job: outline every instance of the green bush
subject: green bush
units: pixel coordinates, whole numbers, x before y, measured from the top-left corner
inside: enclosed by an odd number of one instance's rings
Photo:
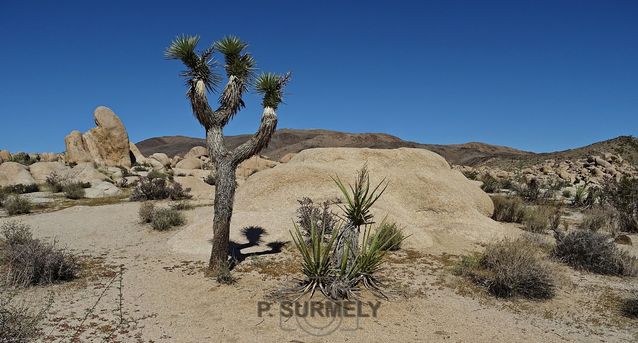
[[[598,274],[624,276],[632,276],[638,274],[638,261],[626,252],[617,248],[613,241],[607,236],[597,232],[586,230],[576,230],[565,234],[558,234],[557,241],[553,254],[558,259],[576,269],[583,270]]]
[[[467,277],[479,285],[486,288],[493,295],[499,297],[506,297],[519,296],[532,299],[547,299],[555,296],[555,279],[551,266],[544,260],[543,255],[538,247],[523,239],[510,240],[506,239],[486,245],[484,253],[463,257],[454,269],[455,274]]]
[[[31,202],[28,198],[22,197],[18,195],[12,195],[7,197],[5,201],[3,202],[3,206],[9,215],[13,215],[26,214],[31,212],[33,206],[32,206]]]
[[[164,231],[176,226],[182,226],[185,222],[185,218],[179,211],[168,208],[154,209],[151,221],[151,225],[153,229],[160,231]]]
[[[570,190],[563,190],[562,195],[565,198],[571,198],[572,194]]]
[[[503,222],[521,223],[525,216],[526,210],[522,200],[518,197],[498,196],[491,196],[494,204],[494,211],[492,217],[492,219]]]

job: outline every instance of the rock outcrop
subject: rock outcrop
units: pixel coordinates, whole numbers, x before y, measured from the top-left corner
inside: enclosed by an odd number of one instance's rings
[[[242,241],[241,231],[243,227],[258,225],[266,230],[268,242],[289,240],[292,224],[282,225],[287,218],[290,223],[296,217],[295,211],[299,206],[297,200],[309,196],[316,202],[343,198],[331,177],[339,176],[343,181],[352,182],[356,171],[367,163],[372,183],[376,184],[384,178],[390,182],[387,190],[372,209],[376,221],[381,221],[387,214],[389,220],[397,222],[410,237],[404,243],[406,248],[429,253],[436,253],[442,251],[459,253],[478,242],[486,242],[503,236],[507,228],[489,218],[494,208],[490,197],[480,189],[477,183],[469,181],[459,172],[451,169],[448,163],[440,156],[427,150],[406,148],[392,149],[322,148],[304,150],[293,157],[290,161],[259,172],[249,177],[237,190],[231,228],[231,240]],[[196,218],[169,241],[175,251],[205,256],[211,252],[208,241],[210,234],[210,216],[201,216]],[[340,212],[335,204],[332,210]]]
[[[65,139],[66,151],[65,155],[67,163],[72,163],[93,162],[100,166],[121,166],[131,168],[131,153],[130,144],[127,132],[119,117],[110,109],[101,105],[94,112],[94,118],[96,127],[83,134],[78,131],[71,132]]]
[[[11,156],[10,152],[6,150],[0,150],[0,163],[6,162],[10,160]]]
[[[27,185],[36,183],[34,179],[30,173],[27,167],[21,164],[14,162],[7,162],[0,164],[0,187],[2,187],[19,184]]]

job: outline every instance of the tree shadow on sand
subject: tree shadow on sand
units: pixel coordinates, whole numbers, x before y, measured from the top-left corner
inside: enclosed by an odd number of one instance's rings
[[[231,268],[233,268],[240,263],[244,261],[247,257],[266,255],[280,253],[287,242],[277,241],[267,243],[266,246],[270,248],[269,250],[247,253],[242,253],[241,250],[252,247],[259,246],[262,241],[262,237],[267,231],[261,227],[253,226],[242,228],[241,232],[246,238],[248,242],[241,244],[231,240],[229,243],[229,254],[231,258]]]

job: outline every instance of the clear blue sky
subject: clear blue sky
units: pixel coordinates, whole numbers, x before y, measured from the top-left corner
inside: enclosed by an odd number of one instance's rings
[[[247,41],[262,71],[294,72],[285,103],[279,108],[280,128],[321,128],[355,132],[384,132],[423,143],[457,143],[479,141],[535,151],[550,151],[579,146],[620,135],[638,135],[638,1],[531,0],[527,1],[264,1],[49,1],[1,0],[0,11],[0,147],[14,151],[64,151],[63,137],[74,128],[84,131],[93,126],[92,111],[98,105],[110,106],[122,119],[133,142],[154,136],[169,135],[203,136],[203,131],[191,114],[182,79],[178,75],[181,63],[163,59],[163,50],[178,33],[202,35],[201,48],[227,34],[235,34]],[[248,106],[225,131],[230,135],[255,131],[261,112],[256,94],[249,95]]]

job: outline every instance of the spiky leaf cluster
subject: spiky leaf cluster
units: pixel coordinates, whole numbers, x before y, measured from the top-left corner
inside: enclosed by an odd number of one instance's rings
[[[346,204],[342,208],[345,213],[345,217],[350,223],[356,227],[363,225],[371,224],[373,216],[370,210],[373,204],[379,199],[386,189],[388,185],[384,179],[371,190],[370,183],[369,174],[365,164],[358,172],[354,185],[346,185],[337,177],[333,179],[346,199]]]
[[[269,107],[276,109],[283,100],[283,89],[290,77],[290,72],[282,76],[274,73],[264,73],[258,77],[255,83],[255,88],[257,92],[263,95],[263,100],[262,105],[265,107]]]
[[[178,36],[171,44],[165,53],[165,57],[171,59],[180,59],[188,69],[182,72],[181,76],[187,79],[187,83],[189,86],[189,92],[194,90],[195,85],[198,81],[202,81],[208,91],[212,91],[218,86],[221,79],[214,71],[213,68],[216,62],[212,56],[214,51],[213,47],[209,47],[198,55],[195,50],[200,38],[199,36]]]
[[[225,60],[225,69],[228,76],[234,76],[240,79],[244,83],[249,83],[253,75],[255,69],[256,63],[253,57],[249,53],[242,54],[243,50],[249,45],[237,37],[233,36],[228,36],[223,38],[214,44],[215,49],[224,54]]]

